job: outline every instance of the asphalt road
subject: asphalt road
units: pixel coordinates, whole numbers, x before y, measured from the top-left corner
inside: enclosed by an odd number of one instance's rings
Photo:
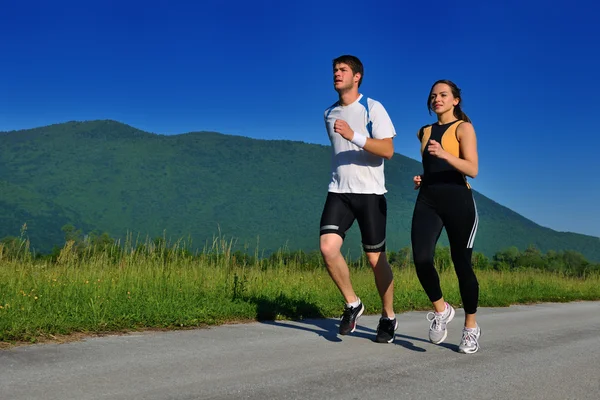
[[[378,318],[374,316],[363,316],[354,335],[341,337],[337,335],[337,320],[331,319],[227,325],[205,329],[170,332],[151,332],[91,338],[79,342],[25,346],[0,351],[0,400],[174,399],[475,399],[600,399],[600,302],[579,302],[564,304],[546,304],[500,308],[480,308],[478,320],[482,329],[481,350],[471,356],[456,352],[461,333],[463,313],[458,309],[445,343],[436,346],[428,341],[428,324],[423,311],[398,314],[400,324],[394,344],[380,344],[373,341]]]

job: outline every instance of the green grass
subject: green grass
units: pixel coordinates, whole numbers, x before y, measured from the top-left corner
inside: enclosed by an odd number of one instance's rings
[[[55,335],[65,335],[78,332],[101,333],[150,328],[170,328],[193,327],[236,321],[307,318],[312,317],[338,317],[342,309],[342,298],[321,262],[308,264],[301,260],[276,256],[266,260],[232,254],[225,242],[201,254],[191,255],[175,247],[168,249],[146,246],[141,250],[120,250],[113,246],[102,251],[85,253],[75,251],[69,241],[56,261],[34,259],[25,252],[18,257],[0,257],[0,342],[35,341]],[[567,301],[600,299],[600,276],[594,273],[584,279],[531,270],[504,272],[481,270],[476,272],[480,283],[480,306],[505,306],[518,303]],[[430,309],[430,304],[411,267],[394,267],[395,281],[395,311]],[[380,302],[370,268],[361,265],[350,268],[354,288],[368,307],[368,313],[379,313]],[[452,270],[441,272],[440,278],[445,297],[451,304],[461,307],[457,279]]]

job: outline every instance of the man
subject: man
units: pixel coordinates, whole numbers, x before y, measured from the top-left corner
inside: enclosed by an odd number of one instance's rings
[[[340,99],[325,111],[325,124],[332,146],[332,175],[320,223],[320,249],[330,275],[346,301],[338,332],[343,336],[355,331],[357,319],[366,311],[363,303],[353,290],[348,267],[341,253],[341,249],[346,232],[356,219],[360,228],[363,247],[374,273],[376,285],[382,301],[382,312],[377,331],[376,341],[389,344],[394,341],[397,324],[393,308],[393,275],[385,253],[387,205],[385,196],[384,159],[390,159],[394,154],[393,139],[396,133],[389,116],[381,103],[358,93],[363,77],[363,65],[356,56],[344,55],[333,60],[334,87]]]

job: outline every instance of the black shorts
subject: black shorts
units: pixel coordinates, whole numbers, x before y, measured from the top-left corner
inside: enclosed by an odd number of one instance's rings
[[[352,225],[355,219],[357,220],[361,233],[363,248],[365,252],[385,252],[387,208],[387,203],[385,195],[337,193],[328,192],[320,223],[320,235],[331,233],[339,234],[343,240],[347,231]]]

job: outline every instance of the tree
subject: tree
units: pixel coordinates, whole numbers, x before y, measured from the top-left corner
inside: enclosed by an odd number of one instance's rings
[[[493,262],[494,268],[499,270],[508,269],[512,269],[517,267],[517,260],[520,255],[520,252],[517,247],[513,246],[505,250],[496,253],[493,258]]]

